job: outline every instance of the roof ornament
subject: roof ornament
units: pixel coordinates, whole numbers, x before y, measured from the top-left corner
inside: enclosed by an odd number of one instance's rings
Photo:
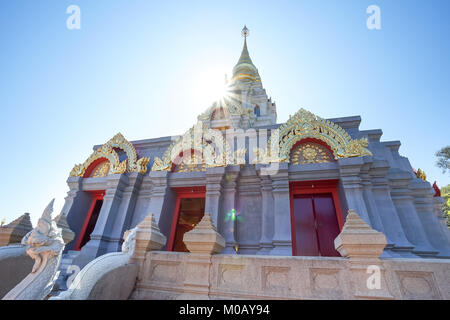
[[[244,27],[241,32],[242,36],[246,39],[249,35],[249,30],[246,26],[245,24]]]

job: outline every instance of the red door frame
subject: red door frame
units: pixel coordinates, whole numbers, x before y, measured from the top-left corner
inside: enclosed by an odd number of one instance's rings
[[[172,223],[169,240],[167,248],[167,251],[173,251],[174,242],[176,233],[176,229],[178,222],[180,206],[181,206],[181,200],[187,198],[206,198],[206,186],[199,186],[197,187],[183,187],[171,188],[177,195],[176,205],[174,210]]]
[[[292,253],[293,257],[297,252],[296,241],[295,223],[294,214],[294,195],[315,194],[325,194],[323,193],[331,194],[333,199],[339,230],[342,231],[344,223],[342,212],[337,189],[338,180],[321,180],[317,181],[302,181],[290,182],[290,203],[291,225]]]
[[[86,191],[92,194],[93,198],[88,212],[78,237],[74,250],[78,251],[82,249],[80,247],[82,240],[83,239],[88,225],[97,201],[99,200],[103,200],[105,194],[105,190],[99,190],[95,191]]]

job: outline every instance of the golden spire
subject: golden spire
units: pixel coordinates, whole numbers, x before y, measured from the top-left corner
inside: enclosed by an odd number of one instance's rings
[[[236,65],[233,70],[233,76],[232,80],[234,81],[243,79],[247,80],[256,81],[260,81],[258,70],[254,65],[250,57],[248,52],[246,39],[249,35],[249,30],[244,24],[244,27],[241,32],[241,33],[244,38],[244,45],[242,50],[241,55]]]

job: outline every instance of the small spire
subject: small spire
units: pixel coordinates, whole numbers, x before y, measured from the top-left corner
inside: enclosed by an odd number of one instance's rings
[[[246,39],[249,35],[249,30],[246,26],[245,24],[244,27],[245,28],[243,28],[241,33],[244,38]]]

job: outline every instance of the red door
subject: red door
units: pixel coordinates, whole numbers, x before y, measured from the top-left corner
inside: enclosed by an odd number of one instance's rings
[[[334,248],[334,240],[338,235],[340,231],[338,223],[332,194],[314,194],[294,195],[293,199],[294,211],[294,224],[296,247],[295,255],[306,256],[341,256]]]
[[[203,217],[205,209],[205,198],[206,190],[204,186],[200,186],[196,187],[189,187],[173,188],[177,195],[177,199],[173,216],[172,225],[167,248],[168,251],[188,252],[188,251],[183,241],[184,234],[194,228],[200,221]]]
[[[93,197],[90,208],[87,214],[82,228],[80,232],[74,249],[78,251],[90,240],[90,236],[94,229],[100,213],[103,202],[103,198],[106,191],[91,191]]]
[[[205,205],[205,198],[185,198],[181,200],[180,207],[178,214],[178,219],[176,228],[174,241],[172,251],[181,252],[189,252],[183,241],[184,235],[185,233],[190,231],[200,222],[204,215]]]

